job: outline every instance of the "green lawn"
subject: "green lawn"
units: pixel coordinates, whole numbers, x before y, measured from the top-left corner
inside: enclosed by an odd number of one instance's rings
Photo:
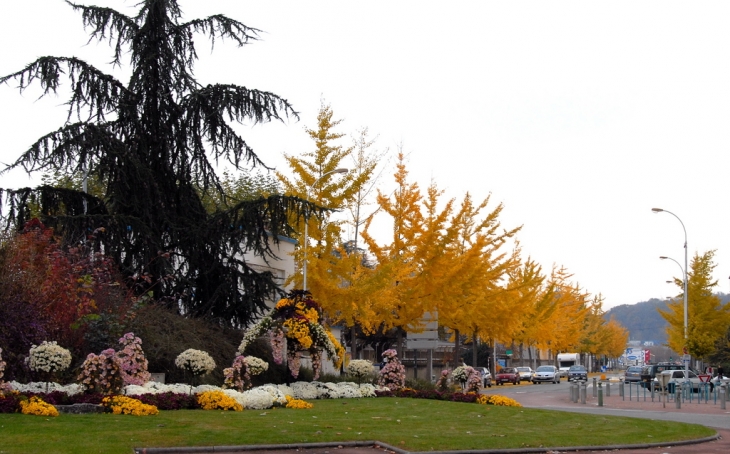
[[[106,414],[84,415],[62,415],[52,418],[14,414],[0,414],[0,453],[130,453],[132,447],[155,447],[300,443],[338,441],[378,440],[410,451],[482,449],[547,446],[594,445],[676,441],[714,435],[714,430],[702,426],[671,422],[510,407],[485,406],[477,404],[403,398],[369,398],[314,401],[314,408],[309,410],[275,409],[232,412],[193,410],[163,411],[158,415],[141,417]]]

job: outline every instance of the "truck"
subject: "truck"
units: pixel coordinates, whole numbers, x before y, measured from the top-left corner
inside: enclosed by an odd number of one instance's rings
[[[580,365],[580,353],[559,353],[557,356],[558,365],[561,376],[567,377],[568,371],[572,365]]]

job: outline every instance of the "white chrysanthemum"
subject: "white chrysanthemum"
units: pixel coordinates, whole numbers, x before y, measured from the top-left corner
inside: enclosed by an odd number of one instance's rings
[[[338,393],[336,388],[334,384],[330,383],[316,382],[312,382],[312,385],[316,388],[317,394],[317,399],[322,399],[339,398]]]
[[[193,388],[193,393],[195,394],[199,394],[210,391],[220,391],[223,389],[220,387],[211,385],[207,385],[203,384],[205,385],[200,385]]]
[[[122,393],[125,395],[135,395],[152,394],[154,390],[147,388],[143,386],[135,385],[128,385],[123,388]]]
[[[244,407],[245,407],[245,399],[244,394],[234,389],[224,389],[223,392],[226,395],[234,399],[239,404]]]
[[[246,368],[250,375],[258,375],[268,370],[269,364],[265,361],[257,357],[251,356],[244,357],[244,361],[246,365]]]
[[[272,397],[274,404],[286,405],[287,401],[286,398],[286,394],[280,389],[276,386],[272,385],[264,385],[256,388],[269,393]]]
[[[292,397],[303,400],[312,400],[318,398],[318,391],[316,386],[311,383],[305,382],[296,382],[290,385],[293,392]]]
[[[376,393],[375,392],[376,388],[374,385],[370,384],[363,384],[362,386],[357,389],[362,397],[376,397]]]
[[[361,378],[373,373],[374,373],[374,369],[373,365],[370,361],[359,359],[355,359],[350,362],[347,367],[347,373],[352,376]]]
[[[362,397],[361,393],[357,385],[358,384],[347,382],[337,383],[337,387],[338,393],[340,398],[358,398]]]
[[[258,388],[253,388],[255,389],[245,391],[243,394],[243,404],[246,409],[267,409],[273,407],[274,400],[271,394],[265,390]]]
[[[55,341],[49,342],[45,341],[38,346],[33,345],[29,352],[29,356],[26,360],[30,369],[34,371],[53,372],[63,371],[69,367],[71,363],[71,355],[70,351],[60,346]]]
[[[265,386],[271,386],[275,387],[282,393],[290,396],[295,397],[294,392],[294,391],[289,385],[283,384],[268,384]]]
[[[260,320],[252,327],[245,332],[242,340],[238,348],[237,354],[243,355],[247,346],[254,342],[260,336],[271,328],[272,324],[272,320],[270,316],[266,316]]]
[[[154,393],[161,393],[169,391],[169,385],[162,383],[153,381],[149,381],[144,383],[143,387],[149,391],[147,392]]]
[[[204,375],[213,371],[216,366],[215,362],[211,356],[206,352],[200,350],[188,349],[178,355],[175,361],[176,366],[189,371],[195,375]]]
[[[61,385],[61,384],[53,382],[32,382],[24,384],[14,381],[9,382],[11,389],[24,393],[45,393],[46,389],[50,392],[59,391],[67,394],[68,395],[74,395],[83,392],[83,388],[78,384]]]

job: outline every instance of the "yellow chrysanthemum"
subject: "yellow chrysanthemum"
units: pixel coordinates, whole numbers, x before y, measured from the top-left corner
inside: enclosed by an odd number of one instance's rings
[[[202,393],[198,394],[197,399],[198,403],[203,410],[223,410],[242,411],[244,407],[234,399],[221,391],[207,391]]]
[[[287,395],[286,398],[287,401],[286,408],[299,409],[308,409],[313,408],[313,404],[310,403],[303,400],[297,399],[292,398],[292,397]]]
[[[112,410],[113,414],[125,414],[137,416],[157,415],[160,412],[156,406],[142,403],[140,400],[125,396],[117,395],[119,396],[106,397],[102,400],[102,404]]]
[[[283,324],[287,331],[286,337],[295,340],[300,344],[303,349],[309,349],[313,342],[308,325],[299,319],[288,319]]]
[[[30,400],[24,400],[20,402],[21,409],[21,413],[26,415],[49,416],[58,416],[59,414],[56,408],[52,405],[47,403],[38,397],[33,396]]]
[[[518,402],[513,399],[504,396],[498,395],[482,395],[477,401],[478,403],[492,405],[501,406],[522,407],[522,405]]]
[[[277,302],[276,306],[276,310],[280,310],[291,305],[292,304],[292,300],[286,298],[282,298]]]

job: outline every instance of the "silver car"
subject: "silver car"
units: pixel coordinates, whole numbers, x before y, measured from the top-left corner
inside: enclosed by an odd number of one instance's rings
[[[515,368],[519,373],[520,377],[520,381],[531,381],[534,371],[529,367],[520,366]]]
[[[492,384],[492,377],[490,372],[488,368],[482,367],[475,367],[474,369],[480,373],[482,377],[483,385],[483,387],[487,387],[491,388]]]
[[[546,365],[542,366],[539,366],[533,375],[531,380],[533,384],[538,384],[544,382],[550,382],[554,383],[559,384],[561,378],[560,373],[557,367],[550,365]]]

